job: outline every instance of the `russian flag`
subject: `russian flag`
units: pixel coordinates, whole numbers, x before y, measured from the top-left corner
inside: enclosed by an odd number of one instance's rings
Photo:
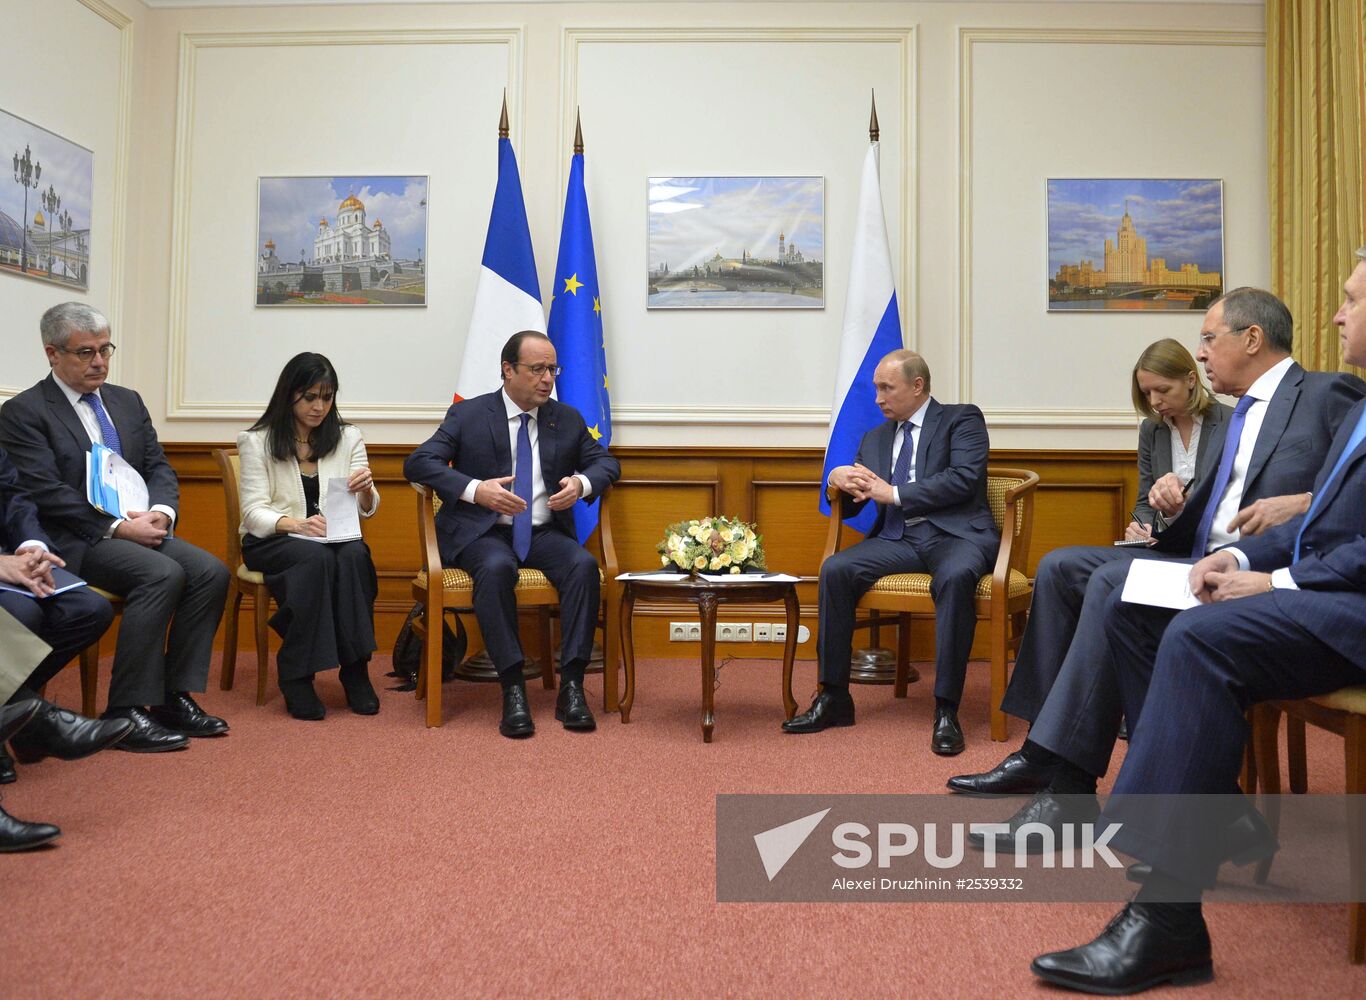
[[[600,292],[584,180],[584,155],[579,151],[573,155],[567,189],[548,330],[560,364],[565,368],[556,385],[559,400],[576,408],[586,420],[589,434],[606,449],[611,442],[611,419]],[[575,503],[573,510],[579,542],[585,543],[599,523],[599,507],[594,496],[588,503]]]
[[[831,513],[825,485],[833,468],[853,463],[862,435],[885,419],[876,404],[872,379],[878,361],[888,353],[903,347],[890,252],[880,191],[878,142],[872,141],[864,165],[852,250],[852,258],[832,410],[819,503],[822,513]],[[848,523],[867,534],[876,516],[876,506],[870,503]]]
[[[511,335],[523,330],[546,331],[545,319],[518,169],[510,138],[500,138],[498,178],[468,333],[455,393],[456,402],[495,390],[501,386],[500,355],[503,346]]]

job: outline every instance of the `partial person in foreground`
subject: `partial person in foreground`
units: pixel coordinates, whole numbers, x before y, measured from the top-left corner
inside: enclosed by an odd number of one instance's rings
[[[922,356],[908,350],[896,350],[881,358],[873,377],[877,403],[887,421],[864,434],[854,464],[832,469],[826,489],[838,493],[844,517],[852,517],[870,500],[877,505],[877,517],[866,539],[827,558],[820,568],[818,650],[820,690],[807,711],[782,724],[787,733],[811,733],[855,723],[855,708],[848,688],[857,601],[884,575],[929,572],[936,613],[935,710],[930,749],[941,756],[961,753],[966,743],[957,717],[976,621],[974,594],[981,576],[990,570],[999,546],[999,535],[987,501],[988,434],[981,410],[973,404],[941,404],[930,395],[930,371]]]
[[[340,417],[335,401],[340,382],[331,363],[321,354],[306,352],[294,356],[282,370],[264,415],[248,430],[238,434],[242,553],[247,568],[262,573],[279,609],[270,622],[283,640],[277,659],[279,685],[290,714],[300,720],[322,720],[326,708],[314,689],[314,675],[337,667],[348,705],[356,714],[376,715],[380,703],[368,676],[368,662],[377,647],[372,623],[378,581],[368,545],[362,538],[327,542],[328,482],[342,479],[362,518],[372,517],[380,505],[361,432]]]
[[[222,561],[174,535],[179,499],[177,478],[165,456],[145,405],[136,391],[107,383],[109,360],[115,351],[107,318],[90,306],[72,301],[48,309],[40,320],[41,337],[51,374],[0,407],[0,442],[10,455],[47,531],[72,573],[124,599],[105,718],[126,718],[134,724],[118,748],[136,752],[185,750],[190,738],[226,735],[228,723],[203,711],[191,695],[206,688],[214,636],[222,615],[230,578]],[[102,511],[87,500],[87,462],[95,443],[122,457],[147,485],[149,509],[119,517]]]
[[[566,729],[588,731],[597,726],[582,689],[601,597],[600,571],[596,559],[578,542],[572,510],[574,503],[599,497],[620,475],[620,464],[597,443],[579,411],[550,397],[560,371],[554,346],[542,332],[522,331],[509,338],[501,353],[502,389],[453,404],[437,432],[407,458],[403,471],[410,481],[431,487],[444,503],[435,518],[442,564],[466,570],[472,578],[475,615],[502,685],[503,707],[500,732],[511,739],[532,736],[535,727],[527,701],[514,592],[521,566],[542,570],[559,595],[561,628],[561,685],[554,714]]]
[[[1205,365],[1213,391],[1238,397],[1238,406],[1201,447],[1215,449],[1209,473],[1188,490],[1174,472],[1155,480],[1148,502],[1170,522],[1147,547],[1073,546],[1050,551],[1039,564],[1029,621],[1001,709],[1032,724],[1022,747],[987,772],[950,777],[949,789],[968,794],[1026,794],[1048,790],[1069,793],[1094,791],[1096,777],[1104,774],[1121,720],[1118,698],[1106,699],[1110,651],[1103,618],[1107,598],[1124,583],[1134,558],[1193,561],[1242,537],[1258,534],[1308,509],[1313,478],[1347,412],[1366,394],[1366,382],[1348,373],[1307,372],[1292,360],[1293,319],[1280,299],[1261,289],[1239,287],[1216,301],[1205,314],[1196,359]],[[1011,822],[1065,822],[1047,800],[1037,800]]]
[[[1130,747],[1101,820],[1121,824],[1110,843],[1152,868],[1136,898],[1089,944],[1036,957],[1032,970],[1046,980],[1086,992],[1128,994],[1162,984],[1197,982],[1213,975],[1211,943],[1199,901],[1202,891],[1213,886],[1222,853],[1223,824],[1210,824],[1208,811],[1177,805],[1179,798],[1152,800],[1150,796],[1226,795],[1230,822],[1248,808],[1240,803],[1237,778],[1248,733],[1245,713],[1251,705],[1264,701],[1310,697],[1366,682],[1361,650],[1366,649],[1366,401],[1355,405],[1334,439],[1313,486],[1314,499],[1306,514],[1201,559],[1190,570],[1190,586],[1202,606],[1176,613],[1111,599],[1106,618],[1124,710],[1132,722]],[[1343,363],[1366,365],[1366,247],[1361,248],[1334,321],[1341,329]]]

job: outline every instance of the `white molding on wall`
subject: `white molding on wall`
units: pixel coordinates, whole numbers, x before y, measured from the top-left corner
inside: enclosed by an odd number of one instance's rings
[[[900,46],[899,88],[905,110],[899,126],[899,152],[902,165],[900,239],[901,274],[898,283],[903,343],[915,350],[920,346],[915,311],[906,304],[918,302],[918,146],[919,128],[917,74],[918,33],[915,25],[890,28],[795,27],[791,28],[729,28],[661,27],[639,28],[565,27],[561,39],[561,109],[556,149],[563,153],[570,148],[578,99],[579,49],[584,43],[639,43],[680,42],[713,43],[794,42],[807,43],[820,41],[894,43]],[[623,405],[612,403],[613,425],[828,425],[830,407],[748,407]],[[558,191],[562,193],[567,185],[569,156],[562,154],[558,169]],[[563,201],[557,221],[563,226]],[[860,145],[855,151],[861,156],[866,150]]]
[[[181,33],[172,206],[172,248],[168,327],[167,419],[175,420],[252,419],[260,414],[260,402],[197,402],[186,398],[186,367],[189,355],[187,321],[189,286],[188,279],[192,197],[192,152],[195,118],[196,62],[199,49],[379,45],[440,45],[499,44],[508,46],[507,88],[509,106],[515,118],[512,129],[517,148],[522,148],[525,111],[524,25],[499,28],[325,31],[222,32]],[[354,402],[347,402],[348,418],[382,421],[434,420],[443,416],[446,406]]]
[[[1245,46],[1265,48],[1264,31],[1233,31],[1217,29],[1087,28],[1003,28],[959,27],[959,251],[958,284],[959,399],[972,400],[972,333],[971,310],[972,279],[971,210],[973,48],[977,43],[1202,46]],[[1132,410],[1103,408],[1041,409],[983,409],[989,425],[1053,427],[1078,426],[1132,426],[1135,420]]]

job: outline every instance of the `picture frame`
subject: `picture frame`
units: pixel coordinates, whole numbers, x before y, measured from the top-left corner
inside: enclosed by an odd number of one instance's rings
[[[0,108],[0,153],[10,152],[12,170],[0,176],[0,271],[56,284],[73,291],[87,292],[89,287],[94,164],[94,152],[28,120]]]

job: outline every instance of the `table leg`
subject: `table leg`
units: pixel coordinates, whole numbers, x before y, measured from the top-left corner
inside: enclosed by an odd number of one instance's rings
[[[635,689],[635,672],[632,627],[635,596],[631,583],[627,582],[623,588],[619,613],[619,625],[625,674],[625,690],[620,700],[620,719],[623,724],[628,723],[631,709],[633,705]],[[615,670],[615,665],[611,665],[611,669]]]
[[[712,742],[714,723],[715,657],[715,641],[717,596],[714,592],[704,591],[698,595],[701,632],[701,664],[703,704],[702,732],[704,742],[708,743]]]
[[[787,720],[792,719],[796,713],[797,705],[792,692],[792,680],[796,650],[800,625],[800,608],[795,586],[789,588],[785,595],[785,603],[787,626],[787,636],[784,649],[783,672],[783,697]]]

